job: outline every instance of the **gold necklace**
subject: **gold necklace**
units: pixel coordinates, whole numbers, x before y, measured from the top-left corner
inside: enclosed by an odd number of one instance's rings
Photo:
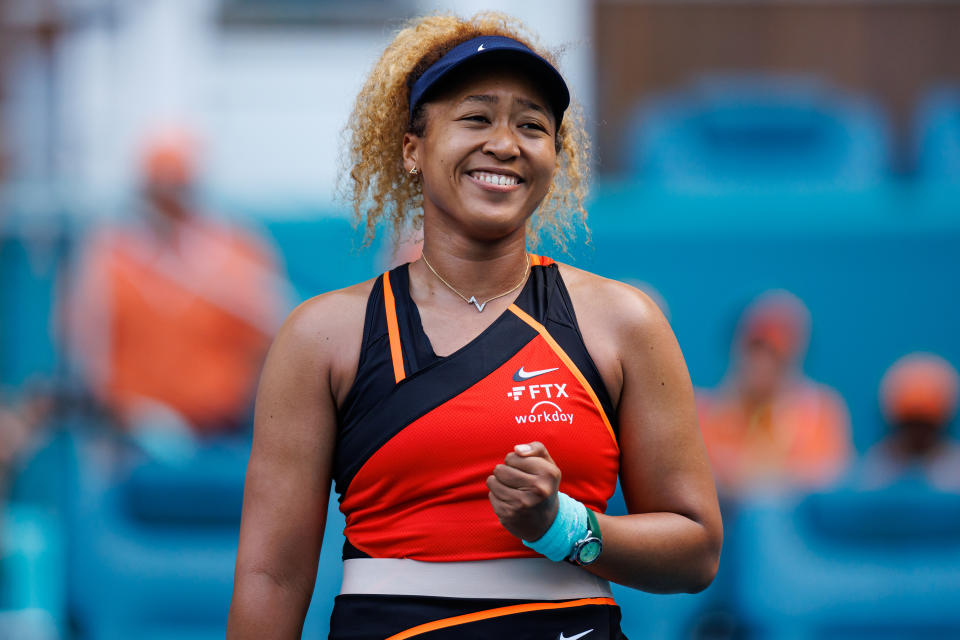
[[[528,255],[526,258],[525,270],[520,280],[511,288],[482,302],[478,302],[473,295],[469,299],[443,278],[432,266],[426,258],[425,254],[421,254],[424,262],[433,274],[445,285],[467,303],[473,304],[477,308],[478,312],[482,312],[486,304],[493,300],[503,297],[511,293],[520,287],[526,279],[530,268],[530,261]]]

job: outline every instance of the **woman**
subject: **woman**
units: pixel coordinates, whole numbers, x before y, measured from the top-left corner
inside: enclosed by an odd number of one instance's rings
[[[422,19],[399,33],[375,67],[358,99],[351,122],[353,201],[370,234],[380,222],[423,224],[423,257],[367,282],[311,299],[293,311],[271,347],[258,394],[253,449],[248,471],[229,638],[298,637],[313,588],[330,482],[334,478],[347,521],[343,586],[331,619],[331,638],[620,638],[619,611],[610,596],[608,580],[655,592],[698,591],[710,583],[716,570],[722,534],[715,490],[696,420],[691,384],[673,334],[654,304],[636,289],[527,253],[526,237],[544,225],[561,240],[582,208],[585,161],[582,126],[567,110],[570,95],[554,64],[505,16],[486,14],[465,22],[448,16]],[[602,514],[619,475],[631,515],[612,517]]]

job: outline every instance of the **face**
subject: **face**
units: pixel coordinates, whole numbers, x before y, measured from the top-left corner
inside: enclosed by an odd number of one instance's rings
[[[916,455],[920,455],[934,449],[940,443],[944,425],[932,419],[915,418],[902,420],[895,423],[894,428],[902,444],[906,450]]]
[[[526,221],[544,198],[552,182],[556,159],[554,118],[543,95],[524,74],[502,67],[472,75],[426,105],[426,128],[422,137],[409,133],[404,136],[403,154],[407,171],[415,166],[420,169],[424,199],[425,225],[445,225],[452,231],[482,240],[495,240],[524,231]]]
[[[154,206],[148,208],[148,213],[161,219],[180,220],[190,217],[190,185],[173,183],[167,184],[153,182],[146,185],[144,191],[145,199]]]
[[[744,348],[741,354],[740,371],[740,378],[741,392],[755,401],[769,401],[779,388],[790,369],[790,361],[769,345],[761,341],[751,341]]]

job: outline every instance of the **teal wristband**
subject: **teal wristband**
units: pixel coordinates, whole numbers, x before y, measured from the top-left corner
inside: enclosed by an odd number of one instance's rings
[[[588,527],[587,509],[582,503],[568,496],[562,492],[558,492],[558,510],[555,520],[543,536],[534,542],[522,541],[524,545],[556,562],[564,560],[569,557],[577,541],[585,537]]]

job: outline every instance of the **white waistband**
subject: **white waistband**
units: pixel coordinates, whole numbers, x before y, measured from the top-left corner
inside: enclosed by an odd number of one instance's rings
[[[344,560],[341,594],[419,595],[449,597],[554,600],[594,597],[612,597],[608,582],[577,566],[563,562],[554,562],[544,558],[524,558],[463,562],[426,562],[408,559],[370,558],[357,558]]]

